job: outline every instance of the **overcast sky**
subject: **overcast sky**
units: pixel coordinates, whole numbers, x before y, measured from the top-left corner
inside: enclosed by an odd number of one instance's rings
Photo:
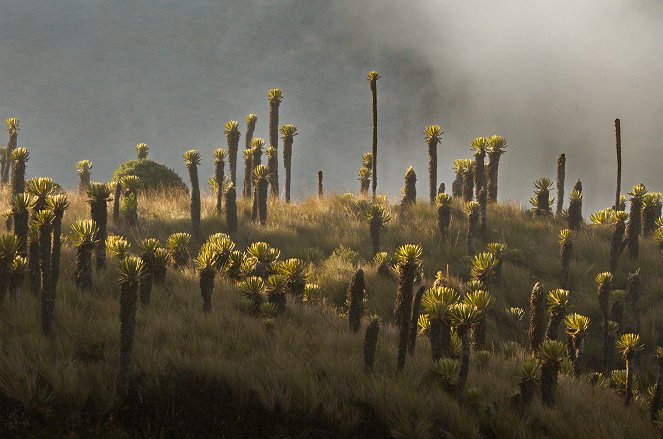
[[[582,177],[588,209],[611,205],[615,184],[614,118],[622,118],[625,189],[641,181],[655,190],[663,190],[663,3],[655,0],[567,0],[549,1],[513,0],[419,0],[415,2],[388,0],[183,1],[101,0],[6,0],[0,18],[0,118],[15,116],[23,122],[18,144],[31,149],[28,176],[49,175],[68,187],[76,186],[75,162],[84,158],[94,161],[93,180],[107,180],[118,164],[133,157],[135,143],[149,143],[153,159],[171,166],[186,178],[180,154],[193,147],[209,158],[201,172],[205,180],[211,173],[211,150],[224,145],[223,122],[238,119],[244,136],[244,115],[254,112],[259,117],[256,135],[267,138],[267,90],[277,86],[284,91],[280,123],[294,123],[300,128],[294,144],[293,194],[299,198],[315,192],[317,169],[324,169],[326,189],[338,192],[357,191],[356,173],[362,153],[371,149],[371,101],[366,75],[369,70],[379,70],[379,190],[397,197],[405,168],[412,163],[419,176],[418,192],[424,199],[427,192],[427,151],[421,130],[431,122],[446,130],[439,148],[439,178],[449,186],[452,179],[451,160],[470,156],[469,145],[473,136],[503,134],[510,143],[500,169],[500,198],[527,202],[535,178],[554,175],[557,155],[566,152],[568,185]]]

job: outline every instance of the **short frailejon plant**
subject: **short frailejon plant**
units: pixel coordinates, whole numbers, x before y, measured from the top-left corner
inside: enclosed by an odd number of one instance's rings
[[[201,208],[200,191],[198,175],[198,167],[201,162],[201,156],[199,152],[194,149],[186,151],[183,155],[183,159],[189,173],[191,185],[191,202],[190,206],[192,226],[193,236],[196,241],[201,241],[203,236],[201,225]]]
[[[398,274],[398,285],[396,303],[394,309],[394,316],[399,328],[399,337],[397,363],[397,367],[399,371],[404,368],[407,349],[413,298],[413,286],[415,279],[419,276],[422,269],[422,263],[423,251],[420,246],[411,244],[406,244],[397,249],[394,256],[395,264]]]
[[[364,369],[366,373],[372,373],[374,369],[375,356],[380,328],[380,318],[375,316],[370,318],[365,332],[364,343]]]
[[[597,293],[602,320],[603,348],[603,355],[602,370],[606,375],[611,368],[609,355],[610,349],[608,324],[610,307],[610,296],[613,285],[613,275],[608,272],[597,274],[595,280],[597,287]]]
[[[471,256],[476,252],[476,243],[478,232],[478,223],[480,206],[478,202],[474,201],[471,201],[465,204],[465,210],[467,214],[468,227],[467,236],[467,244],[468,252]]]
[[[563,208],[564,189],[565,179],[565,171],[566,159],[565,154],[560,154],[557,163],[557,181],[556,179],[557,196],[556,215],[559,216],[561,215]]]
[[[28,268],[27,258],[17,254],[12,261],[9,274],[9,290],[11,295],[15,300],[21,296],[22,288]],[[0,291],[0,303],[2,303],[2,295],[5,294]]]
[[[493,135],[488,138],[488,142],[486,149],[488,155],[489,161],[487,168],[487,174],[488,178],[487,185],[488,201],[493,203],[497,201],[498,189],[498,176],[499,162],[502,155],[506,152],[507,144],[506,140],[504,137],[497,135]]]
[[[417,177],[413,167],[409,166],[406,170],[404,177],[404,186],[402,190],[403,197],[401,203],[401,208],[405,208],[412,205],[416,203],[416,185]]]
[[[451,306],[459,302],[460,298],[459,293],[450,287],[442,286],[437,286],[429,289],[424,295],[422,299],[422,303],[425,314],[419,320],[420,326],[423,331],[427,332],[430,340],[432,357],[433,362],[443,357],[451,355],[451,317],[449,311]]]
[[[98,232],[98,228],[96,224],[93,220],[78,220],[71,226],[70,239],[76,250],[76,259],[75,282],[76,286],[84,291],[92,291],[93,287],[92,276],[92,252],[96,245],[101,245],[97,239]]]
[[[534,184],[534,196],[530,198],[530,203],[532,206],[532,213],[538,217],[549,216],[552,214],[552,210],[551,206],[554,201],[554,199],[550,197],[550,190],[552,187],[552,181],[546,177],[541,177]]]
[[[135,226],[138,222],[138,192],[141,182],[139,177],[132,175],[128,175],[121,178],[120,182],[122,190],[122,209],[127,226]]]
[[[473,305],[466,303],[460,303],[452,306],[450,310],[451,319],[461,339],[462,348],[460,373],[458,386],[461,391],[464,388],[467,380],[470,364],[470,329],[478,322],[481,317],[481,312]]]
[[[473,346],[475,350],[480,350],[484,348],[486,344],[486,314],[488,310],[492,305],[494,301],[493,297],[486,291],[480,290],[468,293],[463,302],[474,306],[478,312],[477,322],[472,327],[472,334]]]
[[[11,265],[18,253],[20,245],[20,241],[15,235],[8,233],[0,233],[0,304],[4,301],[10,281]]]
[[[647,189],[642,183],[633,187],[629,195],[631,195],[630,206],[629,219],[626,230],[626,237],[628,244],[629,257],[632,259],[638,259],[639,255],[639,238],[642,228],[642,211],[643,199],[647,193]]]
[[[233,233],[233,234],[237,232],[238,217],[237,210],[236,189],[233,184],[229,184],[224,191],[225,206],[226,206],[225,214],[226,218],[226,224],[229,233]]]
[[[588,317],[575,313],[573,313],[566,316],[564,320],[564,327],[565,325],[567,335],[571,337],[573,346],[575,351],[573,359],[573,363],[575,376],[579,376],[582,370],[584,357],[584,341],[590,324],[590,320]]]
[[[365,207],[364,214],[369,223],[370,233],[374,256],[380,252],[380,238],[382,230],[386,227],[386,224],[390,221],[391,217],[390,213],[381,205],[376,203],[371,202]]]
[[[292,171],[292,148],[294,137],[299,134],[295,125],[283,125],[280,130],[283,142],[283,156],[286,175],[285,176],[285,198],[286,204],[290,202],[291,175]]]
[[[441,141],[441,137],[444,132],[439,125],[428,125],[423,132],[428,148],[429,166],[429,194],[431,206],[435,203],[435,198],[437,194],[437,146]]]
[[[641,344],[639,335],[630,333],[629,333],[621,336],[621,337],[617,342],[617,348],[622,355],[626,363],[626,372],[627,378],[624,399],[625,405],[629,405],[631,403],[633,395],[633,378],[634,374],[633,365],[633,361],[637,352],[643,350],[644,346]]]
[[[210,313],[212,306],[212,296],[214,288],[214,280],[218,261],[220,255],[214,250],[213,246],[207,245],[203,245],[201,248],[199,253],[195,260],[195,264],[199,274],[199,282],[200,290],[203,301],[203,311],[206,313]]]
[[[140,297],[141,305],[146,306],[149,304],[154,281],[154,274],[156,266],[156,253],[159,248],[161,248],[161,242],[155,238],[145,238],[140,241],[139,246],[140,254],[139,256],[144,265],[143,274],[140,284]]]
[[[106,251],[113,257],[118,260],[122,260],[128,256],[131,249],[131,244],[123,237],[116,235],[109,235],[106,239],[105,243]],[[103,243],[98,244],[102,245]]]
[[[370,188],[371,176],[371,170],[365,167],[358,168],[358,180],[360,183],[360,195],[367,196]]]
[[[98,232],[95,240],[101,243],[106,242],[107,233],[108,211],[108,202],[111,201],[111,188],[109,184],[95,182],[90,185],[87,191],[87,201],[90,206],[90,218],[96,223]],[[106,267],[106,250],[105,245],[99,245],[95,247],[95,265],[97,269],[102,269]]]
[[[650,192],[645,195],[642,200],[642,232],[643,236],[648,238],[652,236],[657,227],[656,224],[656,220],[661,217],[661,210],[663,206],[662,201],[663,195],[659,192]]]
[[[11,161],[11,191],[12,197],[22,193],[25,191],[25,180],[26,164],[30,157],[29,151],[25,147],[20,147],[13,150],[10,157]]]
[[[216,201],[215,206],[217,214],[220,214],[222,209],[222,201],[224,189],[224,179],[225,181],[224,169],[226,154],[225,150],[219,148],[214,150],[214,163],[215,167],[213,179],[215,183],[216,193]]]
[[[486,249],[487,252],[492,254],[496,262],[495,263],[493,273],[492,283],[497,286],[501,285],[502,271],[503,264],[506,257],[507,251],[507,244],[494,242],[487,244]]]
[[[431,371],[436,380],[440,382],[445,392],[452,394],[456,394],[460,383],[462,366],[460,361],[450,358],[444,358],[434,361]]]
[[[494,279],[497,266],[498,266],[499,260],[495,253],[487,251],[475,255],[472,259],[472,265],[470,274],[473,280],[478,282],[485,287],[487,285]]]
[[[118,396],[125,399],[129,392],[130,373],[135,333],[136,307],[138,290],[143,274],[144,264],[138,257],[130,256],[119,262],[119,273],[118,282],[120,286],[120,358],[117,385]]]
[[[281,314],[285,312],[287,301],[286,295],[288,279],[284,275],[278,274],[273,274],[268,277],[265,283],[265,287],[268,302],[273,305],[277,314]],[[305,286],[304,300],[307,301],[311,299],[307,296]]]
[[[239,130],[239,125],[238,121],[231,120],[224,123],[224,133],[226,137],[228,149],[228,154],[230,178],[233,184],[236,185],[237,153],[238,155],[239,142],[241,134]]]
[[[191,239],[191,235],[187,233],[179,232],[170,235],[166,242],[166,249],[170,252],[171,259],[175,268],[180,269],[186,266],[190,260],[190,256],[189,247]]]
[[[149,151],[149,147],[147,144],[143,143],[140,143],[136,144],[135,149],[137,160],[146,160],[148,156]]]
[[[306,279],[308,275],[308,267],[306,263],[300,259],[296,258],[291,258],[284,261],[278,266],[278,273],[285,277],[287,281],[286,287],[288,292],[292,295],[295,301],[301,303],[303,299],[306,283]],[[275,256],[271,256],[270,259],[274,257]]]
[[[521,410],[525,410],[530,406],[538,385],[541,378],[541,364],[538,359],[532,357],[528,357],[522,363],[518,377],[519,381],[519,391],[518,400]]]
[[[556,289],[549,292],[546,299],[547,305],[550,312],[550,317],[545,338],[549,340],[556,340],[560,324],[565,316],[566,311],[569,307],[569,291],[562,289]]]
[[[88,160],[82,160],[76,163],[76,169],[79,176],[79,184],[78,189],[79,195],[85,194],[90,185],[90,180],[91,176],[90,171],[93,167],[93,163]]]
[[[445,193],[441,193],[435,196],[435,203],[437,206],[437,223],[439,236],[442,242],[447,242],[449,238],[449,227],[452,217],[452,211],[451,207],[453,203],[453,197]]]
[[[575,232],[579,231],[583,223],[582,212],[582,203],[583,195],[582,190],[574,189],[571,193],[569,197],[568,220],[568,228]]]
[[[269,113],[269,147],[274,148],[274,154],[270,157],[268,162],[269,174],[269,182],[272,196],[278,199],[279,193],[278,162],[278,141],[279,119],[279,110],[280,104],[283,98],[282,90],[275,88],[268,91]]]
[[[265,165],[259,165],[254,168],[253,172],[254,196],[254,203],[256,207],[256,218],[261,225],[265,225],[267,220],[267,210],[268,206],[267,199],[267,192],[270,176],[270,171]]]
[[[364,307],[365,283],[363,270],[360,268],[355,271],[352,277],[348,290],[348,302],[349,300],[348,314],[350,331],[356,333],[360,331]]]
[[[559,239],[560,250],[561,270],[561,276],[560,283],[561,287],[565,289],[569,288],[569,277],[572,254],[573,250],[574,232],[569,229],[560,230]]]
[[[542,401],[545,406],[555,406],[555,397],[560,366],[566,357],[566,348],[563,342],[552,340],[546,340],[541,345],[536,352],[537,357],[541,362],[541,376],[540,380]]]

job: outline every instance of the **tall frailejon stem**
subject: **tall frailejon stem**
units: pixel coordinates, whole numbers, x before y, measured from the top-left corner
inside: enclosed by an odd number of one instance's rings
[[[298,135],[297,128],[295,125],[283,125],[280,130],[283,142],[283,147],[284,165],[286,173],[285,188],[285,199],[286,203],[290,203],[290,195],[292,163],[292,148],[294,136]]]
[[[563,207],[564,192],[565,176],[565,169],[566,161],[565,154],[560,154],[557,163],[557,178],[556,182],[557,190],[557,198],[556,215],[558,216],[562,213]]]
[[[663,404],[663,347],[658,347],[655,352],[655,357],[657,364],[657,376],[653,394],[650,405],[650,419],[653,421],[657,421],[657,415]]]
[[[154,277],[156,266],[156,256],[157,250],[161,248],[161,244],[159,240],[154,238],[147,238],[140,241],[140,257],[144,267],[143,270],[143,276],[141,280],[139,289],[141,305],[145,306],[149,305],[154,281]]]
[[[120,261],[118,282],[120,286],[120,360],[118,376],[118,394],[121,398],[125,398],[128,394],[130,373],[133,350],[135,331],[136,309],[138,288],[143,275],[144,264],[138,257],[130,256]]]
[[[447,242],[449,235],[449,227],[451,220],[451,207],[453,203],[453,197],[445,193],[441,193],[436,196],[437,212],[437,221],[439,237],[442,242]]]
[[[561,279],[560,283],[562,288],[567,289],[569,288],[569,278],[570,266],[573,248],[573,244],[574,232],[569,229],[563,229],[559,235],[561,267]]]
[[[20,123],[18,119],[13,117],[5,120],[5,124],[9,139],[5,153],[5,164],[1,178],[1,183],[4,184],[8,183],[9,179],[10,169],[10,161],[12,153],[17,146],[17,140],[18,132],[20,129]]]
[[[378,128],[377,105],[377,81],[381,76],[375,71],[368,72],[367,80],[368,80],[372,96],[372,121],[373,125],[372,138],[372,152],[373,156],[372,171],[372,192],[374,198],[376,196],[377,182],[378,136]]]
[[[79,177],[79,182],[78,191],[79,195],[84,195],[89,187],[90,185],[90,171],[93,167],[93,163],[88,160],[82,160],[77,163],[76,167]]]
[[[616,148],[617,162],[617,172],[616,195],[614,209],[619,210],[620,203],[621,187],[622,163],[621,135],[620,119],[616,118],[615,121]]]
[[[202,160],[199,152],[193,149],[184,153],[183,159],[189,173],[191,185],[191,202],[190,206],[192,226],[193,236],[196,241],[200,242],[202,239],[201,216],[201,209],[200,192],[198,174],[198,166]]]
[[[237,121],[232,120],[225,123],[224,128],[224,133],[227,139],[228,153],[230,177],[233,184],[236,185],[236,179],[237,157],[240,137],[239,124]]]
[[[95,182],[90,185],[87,191],[88,202],[90,206],[90,218],[97,224],[97,235],[94,239],[101,244],[95,247],[95,265],[97,270],[106,268],[106,247],[102,244],[106,241],[107,233],[108,211],[108,203],[111,199],[111,188],[109,184]]]
[[[630,204],[629,220],[626,229],[626,238],[628,245],[629,257],[632,259],[639,259],[639,236],[642,230],[642,208],[643,198],[648,192],[645,186],[641,183],[633,187],[633,188],[629,195],[631,195]]]
[[[610,299],[613,283],[613,275],[608,272],[604,272],[597,275],[595,279],[597,286],[597,292],[602,318],[603,353],[602,366],[602,370],[604,374],[608,374],[611,369],[610,347],[609,330],[608,326],[610,305]]]
[[[65,210],[70,206],[69,202],[65,194],[57,194],[59,195],[50,196],[47,201],[48,208],[53,212],[52,231],[51,267],[51,285],[52,293],[54,297],[57,295],[57,289],[59,278],[61,247],[62,222]]]
[[[507,144],[506,140],[504,137],[497,135],[493,135],[488,138],[488,142],[486,149],[488,155],[489,161],[487,168],[488,181],[487,182],[488,202],[497,202],[498,186],[498,174],[500,158],[506,152]]]
[[[44,336],[50,336],[52,331],[53,316],[53,312],[55,304],[55,298],[53,294],[52,283],[51,246],[52,242],[51,238],[54,215],[52,211],[42,210],[35,215],[35,222],[38,227],[39,253],[41,276],[41,316],[42,332]]]
[[[416,341],[417,331],[419,318],[420,316],[421,304],[423,296],[426,291],[425,285],[420,285],[413,299],[412,310],[412,314],[410,320],[410,330],[408,338],[408,353],[410,356],[414,356]]]
[[[432,206],[435,202],[435,198],[437,194],[437,146],[441,141],[441,136],[444,132],[439,125],[428,125],[423,132],[428,147],[429,165],[429,191],[430,203]]]
[[[245,162],[245,168],[243,192],[243,199],[250,199],[252,191],[251,189],[252,181],[251,173],[254,166],[252,162],[252,157],[250,153],[247,157],[247,151],[249,151],[253,148],[252,141],[257,121],[257,116],[254,114],[247,114],[246,119],[245,150],[244,154]]]
[[[628,218],[628,213],[621,211],[615,211],[612,219],[613,223],[613,232],[611,241],[610,256],[610,272],[615,273],[616,271],[619,259],[627,241],[624,240],[624,236],[626,229],[626,222]]]
[[[17,236],[9,233],[0,233],[0,303],[3,303],[10,281],[12,263],[16,257],[21,258],[18,254],[20,243]]]
[[[536,351],[545,338],[546,326],[545,320],[546,304],[546,296],[542,283],[537,282],[534,286],[530,296],[530,318],[528,335],[530,350]]]
[[[407,351],[408,341],[410,329],[410,323],[413,300],[413,285],[415,280],[420,274],[422,266],[422,256],[423,252],[421,247],[417,245],[407,244],[398,248],[395,253],[396,268],[398,272],[398,284],[397,297],[394,312],[395,319],[399,325],[399,338],[397,362],[397,368],[400,372],[404,367]]]
[[[96,223],[92,220],[78,220],[71,226],[70,238],[76,250],[76,258],[75,281],[76,286],[83,291],[89,292],[93,290],[92,271],[92,252],[96,245],[104,245],[97,240],[98,230]]]
[[[349,306],[348,311],[349,325],[351,332],[355,333],[359,332],[361,325],[361,321],[363,314],[363,304],[365,292],[364,272],[360,267],[353,275],[348,290]]]
[[[120,218],[120,203],[122,195],[122,186],[120,181],[116,181],[114,185],[113,209],[112,216],[113,214],[113,220],[116,226],[118,225]]]
[[[318,196],[321,200],[324,196],[323,179],[323,172],[324,171],[320,170],[318,172]]]
[[[256,214],[256,218],[261,225],[265,225],[267,218],[267,193],[269,177],[269,171],[267,167],[263,165],[259,165],[254,168],[253,173],[254,195],[254,201]]]
[[[25,190],[25,180],[26,164],[30,157],[28,150],[23,147],[21,147],[14,150],[11,155],[12,168],[11,183],[11,193],[13,197],[24,192]]]
[[[216,188],[216,204],[215,206],[217,214],[220,214],[222,209],[222,200],[224,188],[223,189],[225,176],[224,173],[224,169],[226,153],[223,149],[219,148],[214,150],[214,166],[215,164],[214,180]],[[246,150],[245,153],[246,156]]]
[[[370,320],[365,332],[364,347],[364,369],[366,373],[371,373],[374,368],[375,356],[380,327],[380,320],[377,316],[370,319]]]
[[[236,190],[234,185],[230,184],[225,189],[224,194],[226,209],[226,223],[229,233],[233,234],[237,232],[238,215],[237,214]]]
[[[269,113],[269,146],[275,149],[276,153],[271,156],[268,163],[269,173],[269,182],[272,196],[278,199],[279,193],[278,162],[278,141],[279,119],[279,108],[283,97],[282,90],[275,88],[268,91]]]

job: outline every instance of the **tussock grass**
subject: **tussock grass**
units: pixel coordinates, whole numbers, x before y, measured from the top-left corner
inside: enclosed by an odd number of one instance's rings
[[[557,234],[567,224],[551,218],[534,219],[517,204],[488,205],[488,239],[509,245],[500,287],[489,288],[496,301],[488,316],[487,345],[493,353],[484,368],[471,367],[467,389],[462,395],[448,395],[430,374],[431,356],[428,340],[419,337],[414,357],[409,357],[403,374],[396,374],[397,332],[391,324],[396,281],[379,277],[371,263],[372,251],[367,221],[356,211],[356,198],[338,195],[289,204],[270,201],[267,225],[262,228],[250,221],[250,204],[238,199],[238,232],[232,237],[241,250],[254,241],[265,241],[281,250],[281,259],[306,257],[312,247],[323,256],[311,264],[308,282],[319,283],[323,294],[302,305],[289,302],[285,314],[277,318],[273,327],[241,311],[241,297],[230,282],[217,278],[211,314],[202,313],[197,274],[193,268],[169,272],[165,286],[155,286],[149,307],[138,308],[134,354],[134,388],[123,406],[116,396],[116,374],[119,364],[119,292],[112,258],[106,271],[94,271],[95,292],[88,294],[75,290],[73,279],[75,255],[71,245],[64,240],[53,337],[47,340],[40,334],[38,300],[26,289],[17,300],[6,300],[0,307],[0,432],[11,437],[225,437],[385,437],[412,438],[459,437],[643,438],[656,436],[641,398],[628,409],[612,390],[592,387],[586,378],[560,378],[556,407],[544,408],[538,399],[522,414],[510,404],[525,350],[502,351],[504,341],[525,341],[525,322],[517,324],[506,315],[505,307],[518,306],[527,309],[532,283],[540,280],[547,290],[559,288],[560,268]],[[430,286],[438,269],[448,274],[453,283],[469,279],[470,259],[465,245],[466,219],[460,202],[454,202],[448,244],[437,240],[435,209],[422,201],[404,212],[385,200],[393,217],[382,237],[382,249],[391,253],[399,244],[420,244],[424,249],[424,283]],[[601,351],[600,317],[594,283],[594,274],[607,270],[610,233],[608,229],[585,227],[576,238],[570,276],[572,310],[592,317],[592,326],[586,340],[588,366],[599,366]],[[131,230],[109,221],[108,232],[123,235],[135,244],[143,237],[155,237],[164,242],[171,233],[191,230],[188,197],[175,194],[139,194],[139,225]],[[623,255],[616,277],[617,287],[626,287],[627,273],[641,267],[643,286],[642,338],[650,353],[659,341],[663,320],[663,278],[660,255],[652,242],[644,242],[638,263]],[[350,333],[343,305],[348,284],[357,264],[366,272],[367,312],[383,318],[373,375],[363,373],[363,336]],[[217,217],[212,197],[202,197],[202,228],[205,235],[226,230],[224,217]],[[71,205],[64,218],[64,232],[77,219],[90,217],[86,200],[70,193]],[[654,368],[647,352],[639,360],[641,380],[651,384]],[[9,207],[3,193],[0,212]],[[633,322],[627,305],[627,326]]]

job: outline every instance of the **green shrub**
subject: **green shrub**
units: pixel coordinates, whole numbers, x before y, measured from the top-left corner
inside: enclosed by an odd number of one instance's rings
[[[140,177],[144,190],[170,190],[172,189],[181,190],[188,193],[188,188],[177,173],[164,165],[160,164],[148,159],[143,160],[134,160],[128,161],[120,165],[115,171],[112,179],[117,180],[122,177],[128,175],[135,175]]]

